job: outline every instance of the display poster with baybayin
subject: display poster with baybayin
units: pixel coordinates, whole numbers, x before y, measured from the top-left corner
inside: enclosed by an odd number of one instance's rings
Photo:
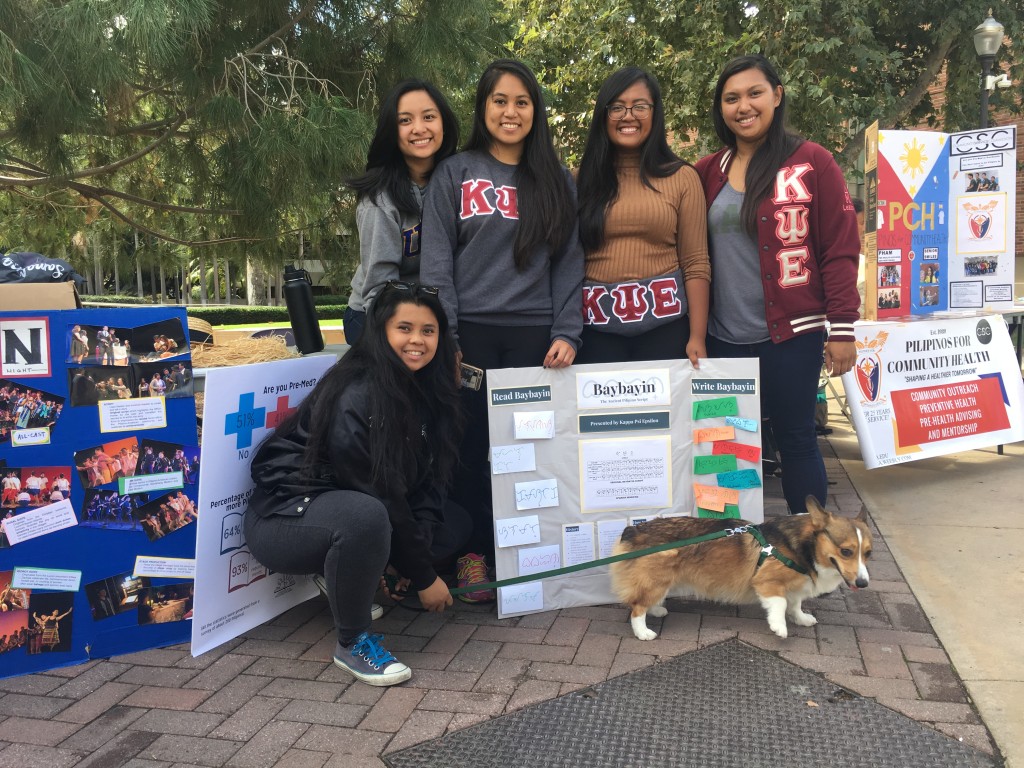
[[[316,595],[318,590],[308,578],[268,572],[249,552],[243,535],[242,518],[254,485],[250,475],[250,461],[257,447],[273,428],[297,408],[336,359],[331,356],[318,356],[235,367],[208,369],[206,376],[203,441],[203,471],[200,479],[194,610],[191,649],[195,657],[257,626]]]

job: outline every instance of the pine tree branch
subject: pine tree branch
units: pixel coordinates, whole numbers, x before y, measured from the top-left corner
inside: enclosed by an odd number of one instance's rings
[[[237,242],[255,242],[264,238],[235,237],[221,238],[201,241],[197,240],[183,240],[166,233],[161,232],[145,225],[133,219],[102,197],[90,197],[108,210],[117,218],[139,231],[168,242],[189,247],[196,247]]]
[[[97,200],[101,197],[114,197],[138,204],[146,207],[158,210],[205,215],[240,216],[242,212],[236,209],[217,209],[201,207],[184,206],[179,204],[163,203],[109,188],[71,182],[67,186],[86,197]]]
[[[246,56],[257,53],[275,40],[280,40],[283,34],[294,27],[311,13],[320,4],[321,0],[310,0],[295,17],[291,18],[288,22],[252,48],[245,52]]]
[[[68,175],[50,175],[29,179],[20,179],[12,177],[0,176],[0,186],[12,186],[31,187],[109,173],[117,170],[145,156],[167,142],[176,134],[177,130],[185,121],[187,114],[182,111],[167,130],[158,138],[138,151],[109,164],[77,171]]]

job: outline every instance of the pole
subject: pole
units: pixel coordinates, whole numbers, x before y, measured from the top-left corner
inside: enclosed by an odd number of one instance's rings
[[[980,56],[983,70],[980,98],[981,111],[980,112],[980,128],[984,129],[988,127],[988,111],[989,91],[988,87],[994,56]]]

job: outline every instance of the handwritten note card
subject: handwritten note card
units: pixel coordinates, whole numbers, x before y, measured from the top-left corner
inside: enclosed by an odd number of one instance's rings
[[[543,584],[539,581],[508,586],[499,588],[498,592],[500,607],[502,614],[515,614],[527,612],[540,611],[544,610],[543,593]]]
[[[494,446],[491,450],[491,461],[492,473],[496,475],[502,474],[536,470],[535,450],[533,444]]]
[[[552,439],[555,434],[555,420],[553,411],[544,411],[540,412],[514,412],[514,440]]]
[[[737,397],[733,396],[719,398],[694,401],[692,407],[694,420],[719,417],[736,416],[738,413]]]
[[[712,453],[715,454],[731,454],[740,459],[752,463],[756,463],[760,462],[761,450],[759,446],[748,445],[730,441],[718,441],[714,443]]]
[[[739,489],[743,489],[761,487],[762,483],[756,469],[743,469],[734,471],[722,473],[717,475],[717,481],[721,487]]]
[[[559,506],[557,479],[551,479],[541,480],[515,483],[516,509],[520,511],[524,510]]]
[[[598,521],[599,557],[603,558],[611,555],[614,545],[618,542],[627,523],[625,519],[618,520]]]
[[[728,488],[705,485],[694,483],[694,491],[698,507],[715,511],[724,512],[726,504],[739,504],[739,490]]]
[[[726,454],[728,455],[703,455],[694,457],[694,474],[698,475],[705,474],[714,474],[733,471],[737,469],[736,455]]]
[[[758,429],[757,421],[751,419],[742,418],[734,416],[730,416],[726,418],[726,424],[745,431],[757,433]]]
[[[723,427],[715,427],[700,429],[694,431],[694,443],[710,442],[722,440],[733,440],[735,437],[735,430],[733,426],[727,426]]]
[[[498,548],[538,543],[540,542],[540,523],[537,515],[495,520],[495,540]]]
[[[595,542],[594,537],[594,528],[592,523],[563,524],[563,546],[565,554],[565,565],[569,566],[592,561],[594,557]]]
[[[518,550],[519,576],[531,575],[561,568],[561,561],[560,546],[556,544]]]

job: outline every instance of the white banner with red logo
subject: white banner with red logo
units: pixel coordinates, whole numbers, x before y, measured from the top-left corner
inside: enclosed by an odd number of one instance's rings
[[[967,450],[1024,440],[1024,388],[1020,368],[1005,322],[999,314],[970,317],[935,317],[905,322],[858,322],[855,327],[858,356],[855,368],[842,377],[865,464],[869,469]]]

